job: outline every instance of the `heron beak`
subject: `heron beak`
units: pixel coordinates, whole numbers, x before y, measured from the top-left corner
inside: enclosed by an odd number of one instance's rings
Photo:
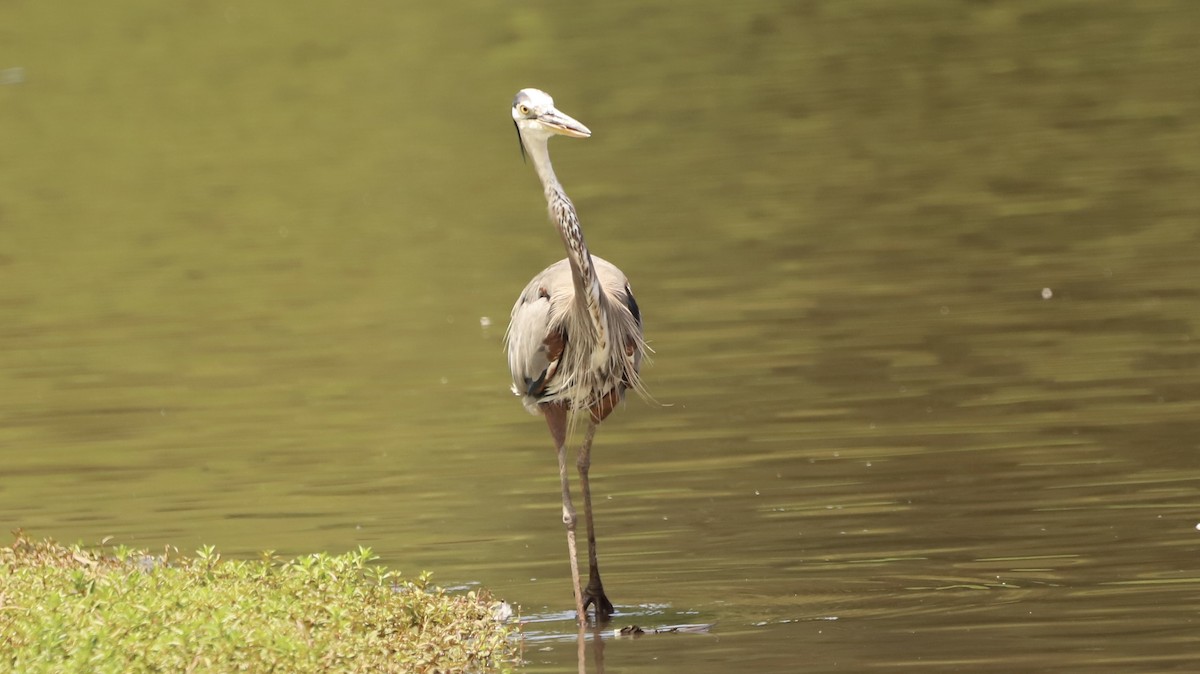
[[[556,133],[570,137],[579,138],[586,138],[591,135],[591,131],[581,123],[569,116],[555,109],[553,109],[538,116],[538,120],[548,128]]]

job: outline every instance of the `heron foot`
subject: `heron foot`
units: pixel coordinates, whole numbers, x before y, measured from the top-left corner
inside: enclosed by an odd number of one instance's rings
[[[583,608],[586,617],[589,606],[594,606],[596,618],[598,622],[605,622],[614,613],[615,609],[613,605],[605,594],[602,585],[590,582],[584,590]]]

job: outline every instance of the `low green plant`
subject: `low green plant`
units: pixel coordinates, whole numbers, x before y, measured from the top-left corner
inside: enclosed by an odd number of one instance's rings
[[[155,555],[121,546],[100,550],[31,539],[18,532],[12,545],[0,549],[0,671],[39,672],[453,672],[511,668],[515,661],[513,627],[494,620],[492,603],[486,593],[451,594],[430,584],[428,572],[411,581],[371,562],[376,559],[368,547],[341,555],[311,554],[284,562],[268,551],[258,560],[226,560],[210,545],[189,556]]]

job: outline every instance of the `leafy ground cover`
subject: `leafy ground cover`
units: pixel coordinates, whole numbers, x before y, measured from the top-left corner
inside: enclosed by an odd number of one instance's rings
[[[428,572],[411,581],[371,562],[375,558],[367,547],[343,555],[312,554],[285,561],[265,552],[260,560],[227,560],[208,546],[191,555],[153,554],[120,546],[99,549],[62,545],[50,540],[33,540],[18,532],[12,545],[0,549],[0,669],[24,672],[448,672],[510,669],[516,661],[512,626],[495,619],[495,604],[484,592],[450,593],[431,585]]]

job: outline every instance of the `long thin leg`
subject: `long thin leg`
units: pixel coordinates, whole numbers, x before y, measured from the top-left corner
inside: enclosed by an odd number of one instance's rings
[[[562,492],[562,519],[566,528],[574,597],[577,619],[582,626],[586,621],[586,611],[582,602],[575,533],[576,515],[571,499],[565,449],[567,422],[567,414],[566,409],[558,405],[549,404],[542,407],[548,426],[556,447]]]
[[[583,443],[578,453],[577,466],[581,482],[584,504],[588,546],[589,581],[584,592],[585,598],[582,605],[584,610],[594,605],[597,619],[601,621],[606,620],[614,611],[614,607],[605,594],[601,580],[598,566],[591,500],[589,477],[591,446],[598,426],[594,420],[589,420]]]

